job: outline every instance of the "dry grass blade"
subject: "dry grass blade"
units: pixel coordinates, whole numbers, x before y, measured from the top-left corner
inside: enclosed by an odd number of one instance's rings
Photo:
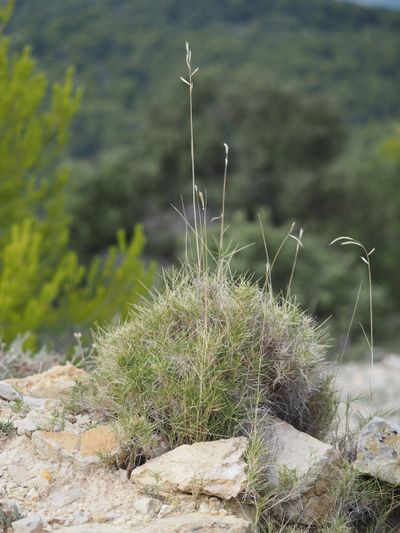
[[[373,306],[372,283],[372,270],[370,261],[370,257],[375,250],[375,248],[373,248],[368,252],[365,246],[360,242],[348,236],[340,236],[332,241],[329,245],[338,244],[346,246],[347,245],[360,247],[364,251],[364,256],[361,256],[361,260],[367,265],[368,276],[369,298],[369,308],[370,332],[369,339],[366,334],[364,328],[360,325],[367,341],[370,352],[371,366],[373,366],[374,362],[374,338],[373,315]]]

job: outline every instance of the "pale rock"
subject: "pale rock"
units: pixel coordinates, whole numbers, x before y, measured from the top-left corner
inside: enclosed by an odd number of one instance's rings
[[[38,515],[30,515],[30,516],[14,522],[12,524],[13,529],[14,533],[40,533],[43,531],[44,525],[42,518]]]
[[[330,494],[330,487],[338,479],[341,456],[333,447],[305,433],[299,431],[289,424],[278,420],[264,419],[259,423],[268,456],[267,480],[272,488],[283,489],[289,479],[288,498],[276,507],[276,512],[289,523],[297,523],[305,525],[319,524],[328,515],[333,503]]]
[[[131,533],[134,531],[131,527],[123,526],[118,526],[114,524],[99,524],[89,523],[91,524],[75,525],[64,527],[57,529],[57,533]],[[161,533],[161,531],[157,532]]]
[[[49,497],[49,502],[54,506],[58,508],[64,507],[72,503],[81,498],[82,492],[80,488],[76,486],[65,486],[60,489],[58,489],[52,492]]]
[[[89,375],[83,370],[78,368],[71,364],[55,366],[44,372],[23,378],[14,378],[8,379],[3,382],[17,388],[22,394],[38,398],[53,399],[57,399],[68,396],[75,384],[77,380],[83,381],[87,379]]]
[[[143,488],[150,487],[165,493],[180,491],[186,493],[192,493],[197,492],[205,494],[218,496],[224,499],[230,499],[237,496],[244,488],[247,480],[245,470],[246,466],[243,458],[248,446],[248,440],[242,437],[227,439],[223,439],[216,441],[196,443],[192,445],[184,445],[148,461],[143,465],[132,471],[131,481]]]
[[[162,505],[158,514],[158,517],[161,518],[165,516],[173,511],[173,509],[172,505],[168,504],[162,504]]]
[[[22,397],[20,393],[15,390],[15,388],[5,381],[0,381],[0,398],[1,398],[7,401],[18,401],[22,399]]]
[[[352,465],[360,472],[375,477],[383,481],[396,485],[400,484],[400,425],[388,421],[379,417],[375,417],[362,429],[358,437],[357,454],[356,460]]]
[[[75,423],[80,426],[82,426],[89,425],[91,422],[90,416],[87,414],[77,414],[75,418]]]
[[[120,514],[116,512],[109,512],[105,515],[107,523],[108,522],[114,522],[120,518]]]
[[[79,526],[75,526],[58,529],[56,533],[191,533],[195,532],[200,533],[251,533],[251,525],[249,521],[232,515],[220,516],[209,515],[195,512],[161,518],[136,527],[118,526],[114,524],[90,524]]]
[[[29,500],[34,501],[39,499],[39,494],[36,488],[34,487],[32,487],[28,492],[26,496]]]
[[[35,431],[38,429],[38,425],[33,421],[27,417],[26,418],[19,420],[14,421],[13,424],[17,431],[18,436],[19,435],[30,435]]]
[[[233,515],[217,516],[195,512],[191,513],[171,516],[133,528],[131,533],[194,533],[250,533],[251,529],[251,523],[244,519]]]
[[[106,514],[104,513],[95,513],[93,516],[93,521],[97,523],[104,524],[108,519]]]
[[[91,519],[91,514],[89,513],[78,513],[80,514],[75,514],[73,517],[73,523],[77,525],[82,525],[88,523]]]
[[[26,486],[30,480],[34,478],[35,474],[31,471],[19,466],[15,465],[10,465],[8,468],[8,473],[11,479],[18,485],[22,486]]]
[[[160,510],[162,505],[160,501],[156,499],[148,497],[141,497],[134,502],[133,506],[135,511],[140,515],[150,517],[154,517]]]
[[[22,399],[25,405],[32,409],[36,409],[43,412],[47,412],[56,409],[60,405],[60,401],[55,399],[39,398],[23,395]]]
[[[202,513],[206,513],[206,514],[210,512],[210,509],[207,501],[202,501],[199,506],[198,509],[199,512]]]
[[[16,429],[18,435],[31,435],[35,431],[39,429],[47,429],[50,423],[50,419],[48,415],[38,412],[34,411],[30,411],[25,418],[18,420],[14,421],[14,426]]]

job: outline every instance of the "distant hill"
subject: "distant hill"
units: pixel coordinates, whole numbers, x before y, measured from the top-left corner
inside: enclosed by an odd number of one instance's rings
[[[157,99],[157,93],[178,84],[178,78],[184,71],[184,42],[190,40],[193,50],[194,62],[201,66],[204,73],[216,71],[223,81],[225,74],[233,70],[249,77],[249,95],[252,78],[262,76],[272,83],[281,85],[303,94],[327,96],[343,109],[351,122],[361,122],[400,117],[400,12],[372,9],[333,0],[221,0],[134,0],[65,0],[58,2],[43,0],[17,1],[15,13],[8,30],[16,47],[29,42],[41,64],[53,78],[58,78],[69,64],[76,65],[78,81],[85,86],[85,101],[73,139],[73,154],[82,157],[90,157],[108,149],[132,143],[138,116],[151,99]]]

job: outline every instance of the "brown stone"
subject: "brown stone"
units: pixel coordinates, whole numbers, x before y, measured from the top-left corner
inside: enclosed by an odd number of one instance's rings
[[[62,455],[78,459],[89,459],[91,460],[98,459],[98,454],[111,454],[117,452],[118,444],[115,434],[111,428],[107,426],[100,426],[95,428],[90,429],[79,435],[74,434],[68,431],[53,432],[39,431],[34,432],[32,436],[32,441],[40,454],[46,456]]]
[[[81,434],[79,454],[83,457],[91,456],[99,454],[110,454],[115,453],[118,447],[118,443],[114,432],[109,426],[98,426],[90,429]]]
[[[67,431],[54,432],[50,431],[37,431],[32,435],[32,440],[39,451],[50,452],[51,456],[54,453],[58,453],[70,455],[75,453],[79,450],[80,442],[80,437]]]
[[[70,364],[62,366],[60,365],[55,366],[44,372],[23,378],[12,378],[4,381],[25,395],[37,398],[52,398],[56,399],[67,396],[75,384],[77,380],[84,380],[88,378],[88,373]]]

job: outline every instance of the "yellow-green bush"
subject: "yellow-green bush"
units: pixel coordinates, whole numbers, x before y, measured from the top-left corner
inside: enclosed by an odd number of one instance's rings
[[[0,302],[0,336],[7,341],[27,330],[37,333],[86,328],[95,321],[101,323],[126,314],[128,303],[134,303],[152,281],[154,266],[147,268],[140,258],[145,242],[140,226],[135,229],[132,239],[128,241],[124,232],[118,232],[117,244],[87,265],[80,264],[76,253],[69,248],[69,235],[68,220],[64,211],[64,190],[68,176],[68,172],[59,165],[63,149],[68,139],[70,124],[79,106],[82,91],[74,86],[73,71],[69,70],[62,85],[57,83],[50,86],[43,73],[37,72],[36,65],[28,47],[18,54],[10,54],[7,40],[0,35]],[[0,9],[0,29],[10,15],[12,6],[10,2]]]
[[[88,327],[94,322],[102,323],[116,316],[124,317],[128,309],[128,304],[137,301],[138,295],[143,294],[152,281],[154,267],[146,268],[139,258],[145,243],[142,227],[137,227],[131,241],[127,242],[125,234],[120,232],[117,246],[110,248],[104,260],[97,258],[87,267],[80,264],[76,253],[65,248],[51,267],[47,264],[45,233],[40,225],[34,219],[26,219],[20,224],[14,225],[2,250],[2,256],[0,260],[0,321],[3,337],[7,342],[23,331],[45,331]]]

